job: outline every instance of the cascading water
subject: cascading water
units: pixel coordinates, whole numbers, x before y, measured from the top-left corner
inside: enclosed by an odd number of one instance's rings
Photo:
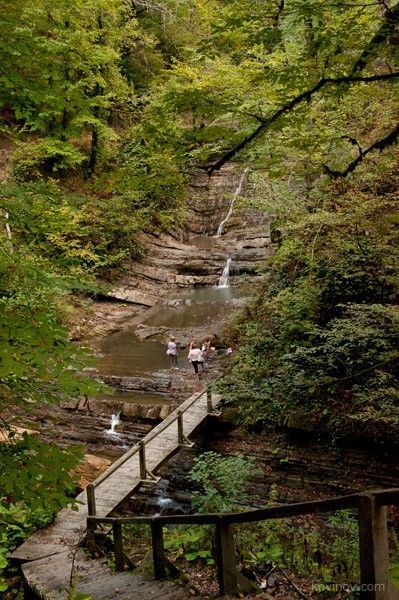
[[[111,419],[110,429],[106,430],[106,434],[111,435],[119,435],[119,433],[115,431],[115,427],[120,423],[120,412],[116,413],[118,414],[112,414]]]
[[[230,217],[233,211],[235,201],[237,197],[241,194],[243,185],[245,178],[248,169],[245,169],[240,179],[238,186],[235,191],[227,214],[225,218],[220,223],[215,237],[221,237],[223,232],[223,227]]]
[[[222,287],[225,288],[229,287],[229,278],[230,272],[231,258],[228,258],[227,260],[221,276],[219,279],[218,283],[218,287]]]
[[[158,490],[157,494],[156,503],[159,509],[155,516],[160,516],[165,509],[176,511],[181,509],[181,505],[177,502],[168,496],[167,492],[169,485],[169,480],[161,479],[158,483]]]

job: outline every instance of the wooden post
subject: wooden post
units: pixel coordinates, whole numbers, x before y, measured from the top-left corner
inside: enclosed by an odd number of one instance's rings
[[[115,565],[116,571],[124,571],[124,559],[123,540],[122,527],[120,522],[114,521],[112,525],[113,533],[114,549]]]
[[[177,416],[178,436],[178,442],[180,445],[184,444],[183,422],[183,415],[181,410],[177,410]]]
[[[359,522],[359,543],[360,559],[361,587],[360,596],[361,600],[389,600],[390,596],[389,589],[389,577],[388,573],[389,565],[388,535],[387,526],[387,510],[386,506],[378,507],[372,494],[361,494],[359,497],[358,516]]]
[[[151,524],[152,546],[153,555],[154,575],[155,579],[163,579],[166,577],[165,564],[165,555],[164,548],[163,529],[162,524],[155,520]]]
[[[140,479],[142,480],[146,480],[147,476],[146,462],[145,451],[145,444],[143,441],[139,441],[138,446],[139,444],[139,453],[140,475]]]
[[[212,388],[210,387],[208,387],[206,391],[207,397],[207,413],[210,414],[213,412],[212,395]]]
[[[95,534],[96,528],[96,523],[94,519],[90,518],[90,515],[87,519],[86,545],[87,548],[92,555],[93,556],[95,556],[96,550]]]
[[[237,595],[239,590],[238,587],[238,580],[236,564],[235,547],[234,538],[231,524],[227,523],[221,518],[216,525],[216,555],[217,571],[220,595]]]
[[[91,516],[96,516],[96,510],[95,493],[95,489],[94,485],[90,483],[87,487],[86,489],[87,497],[88,515]]]

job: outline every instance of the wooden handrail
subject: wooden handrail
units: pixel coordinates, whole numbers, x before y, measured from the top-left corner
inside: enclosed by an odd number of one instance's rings
[[[95,517],[89,520],[93,522],[108,524],[118,521],[123,524],[150,524],[156,519],[161,525],[214,524],[221,520],[229,524],[248,523],[273,519],[286,518],[319,512],[330,512],[336,510],[350,509],[357,508],[359,503],[359,498],[362,494],[358,493],[339,497],[323,500],[283,505],[273,506],[241,512],[219,513],[198,513],[186,515],[169,515],[149,517],[143,516],[121,517]],[[378,496],[379,491],[369,492]],[[397,491],[399,499],[399,488]]]
[[[145,465],[145,445],[157,437],[164,430],[177,420],[179,425],[178,435],[180,444],[182,421],[182,414],[206,394],[207,396],[207,408],[209,413],[212,405],[212,389],[216,382],[220,380],[224,375],[221,375],[215,379],[197,395],[192,398],[185,401],[170,415],[155,427],[134,446],[112,464],[108,469],[86,487],[88,513],[90,517],[96,515],[96,508],[95,489],[135,454],[139,452],[140,466],[140,473],[141,479],[145,479],[146,470]],[[151,480],[156,481],[157,479],[150,472]]]
[[[360,587],[360,599],[365,600],[390,600],[398,597],[389,582],[388,573],[389,559],[387,525],[387,505],[399,506],[399,488],[380,490],[372,490],[329,499],[268,507],[237,513],[215,513],[142,517],[88,517],[88,530],[93,530],[98,523],[111,524],[116,537],[114,544],[116,563],[119,569],[125,567],[121,562],[121,526],[129,524],[151,525],[155,578],[164,578],[166,562],[163,543],[163,525],[214,525],[216,534],[216,560],[219,586],[221,595],[229,594],[234,595],[246,586],[244,577],[237,572],[233,533],[232,529],[234,525],[302,515],[348,509],[357,509],[359,524],[359,543],[361,582]]]

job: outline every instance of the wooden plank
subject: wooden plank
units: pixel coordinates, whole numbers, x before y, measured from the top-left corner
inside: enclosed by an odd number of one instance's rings
[[[64,589],[69,586],[70,562],[70,547],[77,546],[86,531],[86,521],[88,514],[86,491],[77,496],[78,507],[77,511],[62,509],[51,526],[32,535],[26,542],[13,552],[12,556],[15,560],[28,561],[23,567],[25,577],[29,585],[38,593],[49,600],[62,600],[67,597]],[[129,456],[117,461],[116,465],[100,476],[99,483],[95,488],[96,515],[102,517],[107,515],[130,493],[140,484],[140,466],[138,453],[130,449]],[[79,582],[78,589],[83,593],[101,581],[101,594],[97,590],[96,598],[103,600],[114,598],[116,581],[122,595],[125,591],[130,594],[140,586],[138,577],[129,573],[119,573],[120,579],[115,579],[115,575],[94,560],[89,561],[83,556],[79,556],[79,564],[84,573]],[[144,437],[147,470],[153,471],[179,448],[177,415],[176,410]],[[195,431],[207,417],[207,400],[205,392],[202,396],[195,395],[190,397],[177,408],[183,412],[184,433],[187,437]],[[171,584],[168,588],[160,588],[153,582],[145,584],[146,596],[139,596],[144,600],[148,598],[163,598],[167,589],[171,599],[193,597],[187,592]],[[155,544],[158,559],[162,556],[161,544]],[[217,404],[221,398],[213,394],[213,405]],[[121,562],[118,558],[118,566],[121,567]]]

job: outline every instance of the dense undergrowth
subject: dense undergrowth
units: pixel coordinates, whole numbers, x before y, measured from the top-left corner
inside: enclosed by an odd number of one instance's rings
[[[375,190],[382,187],[382,178],[370,180],[370,172],[359,176],[356,183],[347,181],[325,186],[314,195],[311,210],[297,218],[275,221],[274,225],[279,235],[269,272],[261,289],[232,328],[231,334],[239,345],[227,390],[234,403],[240,406],[242,417],[247,424],[290,425],[327,431],[334,436],[353,435],[395,442],[399,425],[398,348],[399,319],[398,298],[399,287],[397,250],[399,234],[395,193],[397,182],[395,174],[396,162],[392,159],[390,172],[383,177],[389,192]]]
[[[358,522],[352,511],[346,510],[322,516],[309,515],[287,519],[279,519],[234,526],[234,536],[238,569],[255,584],[266,587],[267,582],[282,576],[296,583],[307,597],[312,597],[311,588],[325,590],[320,596],[326,598],[355,598],[359,571]],[[257,471],[253,458],[241,456],[225,457],[214,452],[206,452],[197,458],[187,478],[195,488],[192,502],[194,511],[198,513],[242,511],[250,508],[255,500],[247,480]],[[181,525],[164,527],[165,547],[167,556],[180,571],[181,579],[203,593],[217,592],[213,583],[216,579],[216,554],[214,526]],[[140,571],[151,572],[152,566],[149,559],[149,547],[152,541],[149,526],[125,525],[124,529],[124,546],[129,556]],[[394,532],[392,528],[392,574],[396,575],[398,550]],[[277,486],[271,485],[267,505],[272,506],[279,502],[279,492]],[[329,584],[334,584],[338,589],[341,584],[348,592],[341,595],[329,590]]]

